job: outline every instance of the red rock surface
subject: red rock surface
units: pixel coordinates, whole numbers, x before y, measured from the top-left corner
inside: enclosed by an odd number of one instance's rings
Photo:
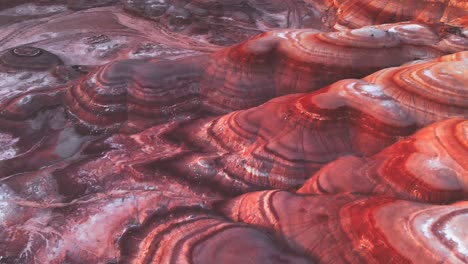
[[[0,264],[59,263],[442,263],[468,263],[468,7],[464,1],[400,0],[380,1],[172,0],[132,0],[68,1],[62,0],[0,1]]]
[[[336,21],[335,28],[358,28],[364,26],[398,22],[412,20],[417,21],[434,23],[441,22],[448,22],[463,16],[468,15],[468,3],[464,1],[450,0],[395,0],[391,1],[381,0],[326,0],[326,5],[334,11],[330,12],[335,16]]]
[[[354,156],[346,156],[338,159],[328,164],[301,187],[297,193],[338,193],[351,192],[375,195],[433,203],[445,203],[468,199],[468,164],[466,158],[468,154],[468,121],[461,119],[450,119],[433,124],[423,129],[413,135],[392,145],[381,152],[368,158],[361,158]]]
[[[468,210],[466,201],[444,206],[438,206],[380,197],[365,197],[349,194],[341,195],[301,196],[282,191],[264,191],[246,194],[220,205],[220,210],[232,220],[244,222],[273,232],[277,238],[285,243],[293,250],[325,263],[381,263],[387,261],[401,263],[417,263],[421,261],[434,263],[444,261],[451,263],[466,263],[466,233],[465,229]]]

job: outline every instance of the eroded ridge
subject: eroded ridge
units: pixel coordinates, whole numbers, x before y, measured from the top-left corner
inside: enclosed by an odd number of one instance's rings
[[[338,29],[347,28],[356,28],[369,25],[376,25],[388,23],[393,23],[403,21],[416,21],[436,23],[439,22],[449,22],[460,17],[468,15],[468,5],[465,1],[447,0],[438,1],[428,0],[394,0],[390,1],[378,0],[366,0],[362,1],[356,0],[327,0],[325,4],[333,10],[330,13],[334,15],[334,28]]]
[[[354,156],[346,156],[331,162],[315,175],[299,189],[298,193],[334,193],[351,192],[378,195],[389,197],[436,203],[444,203],[461,200],[466,200],[468,196],[467,184],[468,180],[468,169],[466,160],[468,141],[468,122],[464,119],[451,119],[439,122],[422,129],[407,139],[399,141],[381,152],[369,158],[361,158]]]
[[[181,208],[173,211],[168,215],[152,219],[142,227],[127,231],[121,239],[124,256],[121,260],[126,263],[211,263],[219,262],[228,263],[236,263],[243,261],[257,263],[265,262],[272,263],[314,263],[304,257],[286,250],[267,233],[241,223],[235,223],[223,217],[209,212],[199,211],[188,208]]]
[[[347,78],[361,78],[380,69],[397,66],[410,61],[437,57],[447,54],[466,50],[468,46],[468,39],[464,36],[453,34],[439,34],[429,25],[414,23],[399,23],[335,32],[324,33],[314,30],[281,30],[265,33],[233,47],[221,50],[212,55],[212,63],[207,67],[202,88],[202,93],[206,98],[205,104],[209,107],[220,113],[254,106],[274,97],[287,94],[313,91],[339,80]]]
[[[416,263],[423,260],[433,263],[448,260],[454,263],[463,263],[467,261],[466,238],[463,227],[468,216],[467,202],[459,202],[451,205],[439,206],[378,197],[370,198],[347,194],[342,195],[310,196],[297,195],[282,191],[273,190],[246,194],[222,204],[219,209],[231,219],[271,230],[294,251],[311,257],[325,263],[339,263],[380,262],[390,260],[403,263]],[[328,251],[329,247],[333,247],[333,251]]]

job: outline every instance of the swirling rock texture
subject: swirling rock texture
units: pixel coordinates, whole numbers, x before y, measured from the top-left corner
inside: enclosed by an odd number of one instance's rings
[[[396,0],[392,1],[378,0],[327,0],[322,3],[334,11],[332,11],[324,14],[331,16],[328,20],[334,22],[334,27],[338,29],[345,28],[358,28],[363,26],[390,23],[411,20],[434,23],[441,22],[449,22],[464,16],[468,15],[468,3],[464,1],[450,0]]]
[[[468,46],[467,38],[463,35],[457,33],[438,34],[428,25],[409,23],[376,26],[338,32],[325,33],[314,30],[299,30],[277,31],[265,33],[238,45],[217,52],[212,55],[213,62],[208,66],[202,87],[202,94],[207,97],[205,104],[219,112],[241,109],[254,106],[274,97],[291,93],[306,92],[316,90],[337,80],[348,78],[360,78],[383,68],[397,66],[409,61],[437,57],[442,55],[466,50]]]
[[[412,136],[398,142],[379,153],[369,158],[361,158],[354,156],[346,156],[331,162],[305,183],[298,193],[331,193],[352,192],[366,194],[375,194],[409,200],[437,203],[446,203],[468,198],[468,180],[467,157],[468,133],[467,135],[468,121],[461,119],[450,119],[433,124],[421,130]]]
[[[349,194],[343,195],[305,196],[274,190],[246,194],[219,205],[221,211],[232,220],[245,222],[273,232],[277,238],[297,252],[324,263],[360,263],[364,262],[377,263],[416,263],[431,262],[466,263],[466,220],[468,216],[468,205],[466,201],[444,206],[437,206],[380,197],[364,197]]]
[[[399,0],[332,1],[326,0],[287,1],[243,0],[227,1],[195,0],[132,0],[68,1],[62,0],[0,1],[0,263],[418,263],[468,263],[468,5],[465,1]]]

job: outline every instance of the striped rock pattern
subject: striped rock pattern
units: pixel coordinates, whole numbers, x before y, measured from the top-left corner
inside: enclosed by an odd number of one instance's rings
[[[71,115],[75,117],[85,127],[96,132],[105,129],[113,131],[119,129],[123,130],[140,129],[156,124],[190,115],[193,111],[197,111],[201,102],[199,98],[199,84],[202,74],[202,67],[205,57],[190,57],[172,61],[165,61],[146,62],[139,60],[123,60],[100,67],[70,87],[66,94],[65,101]]]
[[[409,61],[437,57],[447,53],[452,53],[466,50],[468,46],[468,37],[453,34],[439,35],[429,26],[423,24],[405,23],[368,27],[340,32],[322,33],[312,30],[300,30],[276,31],[265,33],[238,45],[217,52],[212,55],[213,61],[207,68],[202,88],[202,93],[206,98],[206,105],[218,112],[241,109],[254,106],[274,97],[287,94],[313,91],[340,79],[351,78],[361,78],[380,69],[397,66]]]
[[[220,50],[209,57],[205,55],[191,56],[169,60],[120,60],[96,68],[81,66],[72,68],[62,67],[54,70],[62,79],[73,80],[84,74],[87,76],[68,85],[64,101],[69,113],[78,120],[81,126],[94,133],[105,131],[133,131],[170,120],[193,118],[207,112],[217,114],[257,106],[276,96],[294,93],[313,91],[340,79],[361,77],[380,69],[398,65],[416,59],[431,59],[448,53],[462,50],[468,46],[468,40],[454,43],[449,37],[454,35],[439,36],[426,25],[420,24],[401,23],[392,25],[383,25],[382,29],[371,27],[335,33],[322,33],[312,30],[281,31],[266,33],[236,46]],[[365,63],[356,68],[355,61],[360,61],[369,56],[368,49],[373,49],[372,58],[367,58]],[[25,96],[17,96],[16,102],[24,99],[37,96],[28,92]],[[29,110],[14,109],[18,112],[27,112]],[[28,112],[37,111],[37,106]]]
[[[258,107],[235,112],[216,118],[205,119],[180,125],[167,133],[167,137],[172,141],[190,150],[190,154],[175,157],[170,161],[165,159],[164,164],[177,172],[175,174],[184,175],[196,180],[203,179],[216,182],[227,189],[244,191],[268,188],[289,188],[299,186],[314,172],[328,162],[348,153],[355,153],[361,155],[370,155],[376,153],[384,146],[395,142],[399,137],[411,134],[416,128],[411,118],[398,108],[398,103],[383,95],[374,96],[365,90],[380,88],[359,80],[345,80],[314,93],[284,96],[272,100]],[[376,105],[371,109],[367,109],[369,104]],[[363,125],[372,122],[373,126]],[[385,115],[385,119],[378,118]]]
[[[270,188],[288,189],[298,187],[324,165],[344,155],[370,156],[375,154],[403,137],[409,136],[419,128],[451,116],[468,118],[468,109],[465,85],[468,81],[464,73],[468,68],[466,61],[459,60],[461,55],[455,55],[434,61],[415,63],[400,67],[385,69],[361,80],[350,79],[340,81],[312,93],[281,96],[255,108],[238,111],[219,117],[186,122],[171,129],[165,136],[184,150],[157,164],[175,174],[182,175],[196,182],[200,180],[216,183],[226,190],[249,191]],[[453,130],[448,128],[447,137],[455,136]],[[464,132],[460,129],[459,134],[463,143]],[[415,191],[409,182],[407,189]],[[464,197],[454,193],[456,199]],[[345,185],[349,182],[338,180]],[[408,148],[401,150],[410,153]]]
[[[389,1],[383,0],[327,0],[325,4],[334,10],[331,13],[335,15],[336,24],[333,26],[338,29],[345,28],[358,28],[364,26],[398,22],[405,21],[416,21],[437,23],[438,22],[448,22],[463,16],[468,15],[468,3],[463,1],[449,0],[434,1],[432,0],[393,0]]]
[[[395,198],[413,200],[423,202],[444,203],[468,199],[468,164],[465,157],[468,153],[468,121],[464,119],[451,119],[439,122],[422,129],[409,138],[399,141],[381,152],[369,158],[361,158],[354,156],[346,156],[331,162],[305,183],[298,193],[313,193],[317,194],[350,192],[383,196]]]
[[[416,263],[423,261],[430,263],[445,261],[452,263],[463,263],[468,260],[465,225],[468,214],[467,201],[444,206],[438,206],[378,197],[369,198],[353,195],[301,196],[282,191],[264,191],[246,194],[221,204],[219,209],[230,219],[247,223],[269,230],[296,252],[303,254],[324,263],[379,263],[388,261],[400,263]],[[328,250],[334,250],[332,255]]]
[[[77,263],[380,263],[468,263],[468,164],[468,24],[467,7],[463,1],[435,0],[342,1],[314,0],[221,0],[38,0],[0,1],[0,264]]]
[[[267,234],[252,227],[244,224],[234,223],[220,216],[207,212],[190,211],[190,209],[180,209],[171,212],[171,215],[158,217],[159,221],[148,221],[148,224],[138,228],[128,230],[122,238],[122,250],[125,256],[120,260],[126,263],[228,263],[250,262],[255,263],[313,263],[306,258],[287,251],[279,247],[277,242]]]

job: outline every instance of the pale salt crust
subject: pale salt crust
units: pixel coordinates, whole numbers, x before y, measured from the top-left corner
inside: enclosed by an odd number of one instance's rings
[[[446,167],[439,159],[435,158],[433,159],[427,159],[425,163],[426,163],[426,166],[428,169],[435,170],[447,169],[447,165]]]
[[[0,133],[0,161],[1,161],[13,158],[17,153],[15,146],[19,139],[20,138],[13,138],[11,135],[7,134]]]
[[[8,73],[0,72],[0,96],[3,97],[14,95],[24,92],[30,91],[36,88],[50,85],[54,84],[53,78],[50,73],[46,72],[39,72],[31,73],[27,72],[19,73]]]
[[[372,28],[366,27],[367,28],[363,28],[351,30],[351,34],[355,36],[364,37],[385,38],[384,37],[387,35],[385,31],[376,28]]]
[[[425,222],[421,224],[420,229],[420,230],[425,237],[430,238],[432,237],[432,234],[430,230],[431,227],[433,222],[434,222],[434,219],[430,218],[428,218]]]
[[[76,226],[71,230],[58,239],[47,245],[47,252],[49,252],[46,258],[47,263],[53,262],[58,257],[64,254],[63,250],[67,250],[69,254],[79,254],[80,251],[85,251],[100,256],[113,257],[114,252],[114,248],[100,245],[101,240],[107,241],[112,235],[112,230],[104,229],[100,228],[101,225],[109,225],[109,215],[128,215],[136,211],[140,203],[144,205],[144,199],[140,202],[138,197],[133,195],[123,198],[118,198],[111,201],[107,204],[99,208],[99,212],[82,222],[78,223],[71,221],[70,224]],[[79,240],[78,244],[74,243],[70,246],[69,242]],[[122,219],[116,219],[112,218],[113,222],[117,222]],[[70,251],[70,248],[75,250]]]
[[[75,234],[77,239],[82,241],[85,244],[91,242],[98,242],[101,237],[107,237],[109,230],[97,228],[100,224],[108,222],[108,215],[124,215],[132,210],[127,207],[133,207],[137,204],[136,199],[138,198],[130,196],[124,199],[116,199],[103,207],[100,208],[100,213],[93,215],[84,222],[78,225],[74,228],[72,233]]]
[[[427,69],[423,71],[423,74],[428,77],[435,80],[437,79],[432,73],[432,71],[428,69]]]
[[[290,35],[292,39],[299,43],[301,42],[301,38],[297,37],[300,36],[302,32],[298,31],[292,31]],[[302,45],[301,46],[302,48]]]
[[[431,229],[433,226],[434,222],[442,216],[457,211],[447,206],[441,206],[439,207],[423,211],[415,216],[414,219],[415,226],[419,225],[418,229],[420,234],[422,234],[428,241],[432,241],[428,245],[434,250],[441,252],[443,254],[450,250],[444,245],[440,243]],[[455,248],[463,255],[468,256],[468,228],[460,231],[458,227],[449,225],[454,219],[453,217],[452,220],[446,224],[442,230],[444,237],[448,239],[452,242],[456,244]],[[468,221],[468,215],[467,213],[455,217],[455,218],[459,217],[466,218],[465,222]],[[463,220],[457,220],[456,223],[463,223]],[[453,231],[457,231],[456,235]]]
[[[382,87],[381,87],[377,85],[369,84],[365,84],[367,85],[361,85],[360,88],[367,93],[374,96],[379,97],[383,96],[385,95],[383,91]]]
[[[396,29],[401,29],[411,31],[418,31],[424,29],[425,27],[421,25],[417,24],[408,24],[406,25],[400,25],[391,27],[388,31],[393,33],[397,33],[399,31]]]
[[[127,57],[131,59],[136,58],[138,59],[143,58],[161,58],[163,57],[169,59],[175,59],[189,55],[202,54],[201,52],[196,52],[189,50],[182,50],[172,49],[167,46],[163,44],[155,44],[149,50],[145,51],[140,51],[134,50],[129,52]]]
[[[390,98],[387,99],[383,98],[369,98],[366,94],[378,97],[381,97],[385,95],[382,88],[378,85],[370,84],[361,85],[355,82],[348,83],[343,90],[342,88],[339,93],[341,97],[347,98],[347,104],[350,106],[370,115],[379,117],[386,124],[402,126],[402,124],[407,125],[412,123],[413,121],[401,108],[397,102]],[[379,105],[384,109],[378,109],[381,111],[376,112],[374,107],[377,103]],[[366,101],[369,102],[369,107],[363,107]],[[356,97],[362,100],[356,103]]]
[[[16,209],[16,206],[12,203],[8,201],[14,198],[14,195],[11,189],[7,186],[3,184],[0,184],[0,226],[3,226],[7,221],[8,220],[8,216],[12,211]]]
[[[444,228],[443,231],[445,235],[445,237],[456,244],[455,249],[456,247],[457,251],[464,255],[464,256],[468,257],[468,229],[464,226],[461,227],[461,231],[460,228],[456,226],[451,226],[449,222]],[[468,223],[468,214],[464,214],[459,216],[454,217],[456,218],[460,217],[461,218],[465,220],[457,220],[458,223]],[[459,234],[454,234],[453,230],[454,231],[455,231]]]
[[[283,39],[287,39],[287,35],[286,37],[287,32],[277,32],[276,35],[281,38]]]
[[[57,42],[56,47],[53,45],[48,45],[47,49],[53,50],[54,54],[64,59],[64,64],[89,65],[102,65],[111,62],[119,53],[131,39],[124,36],[113,36],[109,41],[102,43],[90,44],[86,43],[86,39],[84,38],[72,43]]]
[[[259,170],[251,166],[246,165],[245,167],[244,165],[244,167],[248,173],[258,177],[268,177],[269,175],[269,173],[262,172]]]
[[[11,8],[0,11],[0,15],[9,16],[32,16],[52,14],[54,13],[66,11],[67,7],[63,5],[45,5],[45,6],[33,4],[32,3],[30,4],[25,4]],[[11,0],[9,1],[13,1],[15,0]]]

